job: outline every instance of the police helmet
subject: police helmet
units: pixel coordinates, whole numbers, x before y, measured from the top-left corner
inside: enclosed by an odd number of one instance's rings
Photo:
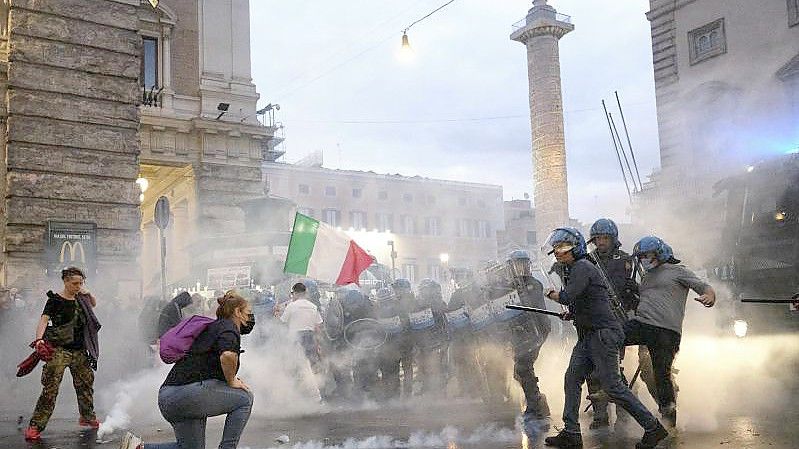
[[[317,282],[314,280],[309,279],[302,282],[306,286],[307,296],[312,302],[317,302],[321,299],[321,294]]]
[[[405,278],[399,278],[394,281],[392,285],[396,292],[398,290],[410,291],[413,289],[409,280]]]
[[[645,236],[634,245],[633,256],[638,257],[650,253],[654,253],[658,261],[662,263],[679,263],[680,261],[674,258],[672,248],[664,241],[658,237],[654,236]]]
[[[529,252],[525,250],[514,250],[509,254],[508,259],[509,261],[518,260],[530,260],[531,258]]]
[[[590,237],[589,242],[599,235],[607,235],[611,237],[613,241],[614,245],[619,246],[618,237],[618,228],[614,221],[610,219],[606,218],[601,218],[594,222],[590,229]]]
[[[434,280],[429,278],[426,278],[421,280],[418,286],[419,297],[420,296],[424,298],[430,298],[441,297],[442,293],[441,286],[439,283]]]
[[[344,309],[349,311],[357,309],[361,307],[369,301],[359,290],[355,289],[348,289],[340,293],[339,300],[342,305]]]
[[[375,295],[376,300],[379,302],[385,302],[390,301],[395,299],[396,297],[393,291],[390,287],[383,287],[378,289]]]
[[[513,276],[532,276],[532,264],[529,252],[524,250],[514,250],[508,255],[507,263]]]
[[[570,250],[575,258],[578,259],[586,256],[587,252],[586,242],[579,230],[573,227],[561,227],[555,229],[550,235],[545,244],[546,247],[551,247],[552,249],[549,254],[553,253],[556,246],[563,244],[567,244],[571,246]]]

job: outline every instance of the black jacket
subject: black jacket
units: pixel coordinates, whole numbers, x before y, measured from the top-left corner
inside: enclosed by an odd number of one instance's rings
[[[560,303],[567,305],[574,315],[575,325],[579,331],[588,331],[605,328],[617,328],[621,327],[612,312],[606,286],[596,266],[585,258],[581,258],[569,267],[568,274],[568,280],[560,294]]]

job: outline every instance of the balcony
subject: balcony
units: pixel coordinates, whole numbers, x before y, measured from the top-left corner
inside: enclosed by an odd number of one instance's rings
[[[523,19],[517,22],[512,25],[511,34],[527,26],[528,22],[528,19],[536,20],[543,19],[547,19],[554,20],[558,22],[571,25],[572,21],[571,16],[544,9],[533,12]]]
[[[163,87],[154,86],[148,87],[143,86],[141,89],[141,105],[145,107],[156,107],[160,108],[163,107],[163,97],[162,93],[164,89]]]

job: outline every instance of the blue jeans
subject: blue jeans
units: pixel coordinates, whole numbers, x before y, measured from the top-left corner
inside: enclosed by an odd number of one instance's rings
[[[627,385],[623,382],[619,367],[619,353],[624,341],[624,334],[622,330],[609,328],[586,332],[577,342],[573,350],[564,380],[565,400],[563,416],[565,431],[572,433],[580,433],[579,415],[582,390],[582,385],[593,371],[598,378],[602,387],[610,397],[611,401],[615,403],[626,411],[647,431],[654,430],[658,425],[658,421],[633,394]]]
[[[229,387],[226,382],[215,379],[210,379],[181,386],[162,386],[159,391],[158,403],[161,413],[174,429],[177,442],[146,444],[144,449],[205,449],[205,441],[206,419],[211,416],[227,415],[219,449],[235,449],[250,415],[254,396],[248,391]]]

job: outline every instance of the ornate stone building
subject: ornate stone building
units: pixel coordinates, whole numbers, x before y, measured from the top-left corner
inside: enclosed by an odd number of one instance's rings
[[[219,235],[244,231],[244,214],[238,203],[262,195],[262,161],[273,157],[274,128],[260,124],[256,114],[257,95],[250,73],[249,0],[161,0],[155,10],[147,0],[14,0],[2,2],[0,18],[2,37],[0,84],[4,100],[2,110],[3,174],[2,283],[37,290],[47,286],[47,274],[72,263],[89,267],[92,284],[112,295],[137,297],[141,289],[158,283],[158,236],[153,223],[154,202],[162,195],[170,199],[172,210],[168,238],[169,283],[191,277],[211,251],[202,243]]]
[[[497,260],[497,233],[504,230],[501,186],[475,183],[349,170],[337,170],[325,168],[320,165],[308,166],[280,163],[265,163],[264,168],[270,194],[295,202],[298,211],[343,230],[386,267],[393,267],[394,277],[406,277],[415,283],[424,278],[447,280],[449,268],[483,268],[488,261]]]
[[[715,239],[722,217],[722,198],[713,198],[713,185],[723,177],[744,171],[747,166],[758,161],[799,149],[799,0],[765,0],[758,2],[739,0],[650,0],[650,10],[646,16],[651,26],[652,45],[660,150],[660,170],[637,198],[637,220],[671,234],[680,246],[692,246],[691,240],[701,240],[703,250],[710,246],[707,239]],[[699,237],[700,230],[710,234]]]

